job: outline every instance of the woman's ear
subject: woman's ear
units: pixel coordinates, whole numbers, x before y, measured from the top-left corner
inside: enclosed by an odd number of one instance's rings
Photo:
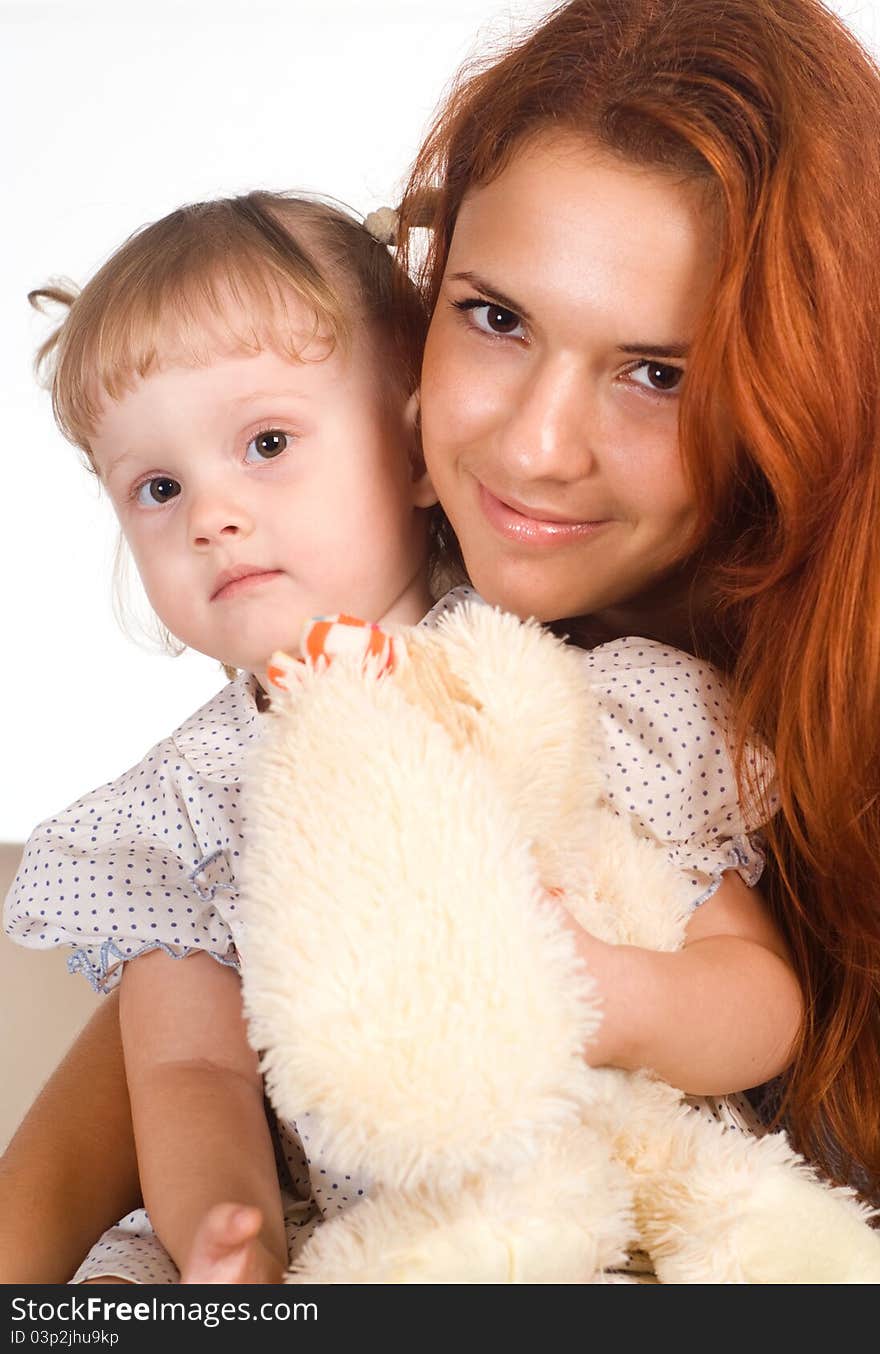
[[[425,466],[421,440],[419,391],[415,390],[407,402],[404,413],[405,422],[410,438],[410,460],[414,507],[427,508],[434,506],[439,500]]]

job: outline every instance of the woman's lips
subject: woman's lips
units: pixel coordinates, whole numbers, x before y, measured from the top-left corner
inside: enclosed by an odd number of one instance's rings
[[[532,516],[539,509],[530,509],[522,505],[515,506],[498,498],[483,484],[479,482],[479,499],[482,510],[490,525],[501,535],[508,539],[536,545],[545,544],[549,545],[561,543],[590,535],[606,524],[606,520],[594,521],[575,521],[554,516],[550,517]]]

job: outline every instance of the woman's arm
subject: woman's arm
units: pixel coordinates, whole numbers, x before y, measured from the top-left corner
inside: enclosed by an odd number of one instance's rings
[[[628,1069],[650,1067],[664,1080],[690,1094],[717,1095],[740,1091],[767,1081],[788,1067],[803,1015],[802,994],[784,943],[757,889],[747,887],[736,873],[728,870],[715,894],[692,914],[683,948],[671,954],[603,943],[588,934],[567,914],[579,951],[596,981],[604,1012],[596,1040],[587,1045],[586,1056],[591,1065],[613,1065]]]
[[[121,985],[121,1027],[144,1201],[155,1230],[179,1268],[185,1271],[199,1223],[213,1206],[228,1200],[258,1208],[263,1220],[259,1241],[258,1276],[249,1281],[279,1282],[287,1261],[286,1240],[274,1153],[264,1107],[262,1082],[257,1057],[247,1041],[237,972],[201,953],[180,960],[156,950],[126,964]]]
[[[141,1202],[119,1024],[118,1000],[115,993],[103,1001],[35,1101],[0,1161],[0,1283],[66,1283],[100,1234]]]

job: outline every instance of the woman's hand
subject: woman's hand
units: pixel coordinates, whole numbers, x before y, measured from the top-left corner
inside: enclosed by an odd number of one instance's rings
[[[111,994],[101,1003],[39,1095],[0,1160],[0,1284],[66,1284],[100,1234],[141,1203],[141,1198],[119,1026],[117,994]]]

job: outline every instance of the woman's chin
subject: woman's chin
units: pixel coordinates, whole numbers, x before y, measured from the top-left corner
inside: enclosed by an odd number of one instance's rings
[[[536,586],[538,578],[528,570],[523,577],[499,577],[497,569],[483,571],[476,569],[470,575],[475,589],[484,601],[516,616],[523,621],[533,619],[546,624],[568,617],[585,614],[591,610],[594,600],[582,592],[575,594],[571,589]]]

